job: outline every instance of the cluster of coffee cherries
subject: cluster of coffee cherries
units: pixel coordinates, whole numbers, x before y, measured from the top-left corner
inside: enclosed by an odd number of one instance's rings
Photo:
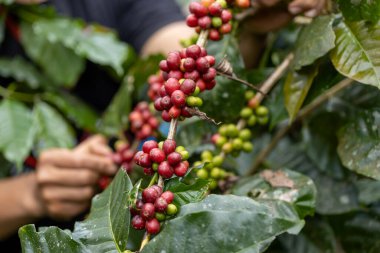
[[[170,191],[162,192],[162,188],[157,185],[152,185],[142,191],[142,197],[136,201],[135,206],[130,209],[130,211],[133,217],[131,223],[133,228],[137,230],[141,230],[145,229],[147,233],[152,234],[157,234],[160,230],[160,221],[166,220],[167,218],[176,214],[178,210],[176,205],[172,204],[174,198],[174,194]]]
[[[199,2],[194,2],[190,3],[189,8],[190,13],[186,20],[188,26],[195,28],[198,33],[202,30],[209,30],[208,39],[215,41],[222,39],[223,35],[231,32],[232,28],[231,22],[232,16],[232,12],[228,9],[228,3],[224,0],[203,0]]]
[[[158,120],[150,110],[149,105],[147,102],[143,101],[143,102],[138,103],[132,112],[130,113],[129,118],[131,129],[131,130],[135,135],[137,139],[141,140],[145,139],[150,136],[154,135],[155,131],[157,130],[159,126],[159,122]]]
[[[255,126],[258,122],[259,125],[265,125],[268,123],[269,119],[269,112],[268,108],[262,105],[257,105],[255,98],[255,93],[252,91],[246,91],[245,96],[246,99],[248,103],[246,107],[243,108],[240,112],[240,117],[246,121],[248,126],[253,127],[251,126]]]
[[[136,151],[132,148],[128,142],[121,140],[117,140],[114,145],[115,153],[112,154],[112,159],[114,163],[121,166],[127,173],[131,173],[133,168],[133,161]]]
[[[203,101],[197,95],[201,92],[207,89],[210,90],[216,85],[215,79],[216,75],[216,69],[212,67],[215,63],[215,58],[207,53],[206,49],[197,45],[192,45],[179,51],[169,53],[166,60],[162,60],[159,65],[162,72],[162,76],[165,81],[164,85],[160,87],[159,96],[154,102],[155,109],[162,112],[162,119],[167,122],[180,117],[191,117],[192,115],[189,110],[189,107],[198,107],[202,105]]]
[[[162,76],[161,72],[155,75],[151,75],[148,79],[149,88],[148,91],[148,97],[149,97],[151,101],[155,101],[156,99],[160,97],[160,90],[162,86],[163,86],[165,82]]]
[[[137,152],[134,158],[137,165],[138,165],[144,168],[144,173],[147,175],[153,175],[157,171],[159,175],[166,179],[170,178],[174,175],[179,177],[183,177],[187,173],[189,166],[187,159],[189,158],[189,154],[187,150],[182,146],[176,146],[176,142],[173,140],[166,140],[162,142],[158,143],[153,140],[149,140],[144,143],[142,147],[142,151]]]

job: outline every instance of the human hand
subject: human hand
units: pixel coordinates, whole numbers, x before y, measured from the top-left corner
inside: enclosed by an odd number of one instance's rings
[[[113,163],[110,155],[112,152],[107,145],[105,138],[98,135],[89,138],[76,147],[74,150],[60,149],[52,149],[42,152],[38,160],[36,176],[40,194],[45,214],[53,218],[65,220],[71,219],[85,211],[90,206],[91,200],[95,193],[98,180],[103,175],[111,176],[115,174],[117,169]]]

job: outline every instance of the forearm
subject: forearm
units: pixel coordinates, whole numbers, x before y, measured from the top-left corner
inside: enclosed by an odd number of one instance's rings
[[[39,201],[39,197],[37,195],[37,190],[36,177],[35,173],[30,173],[25,175],[21,175],[13,178],[4,179],[0,180],[0,203],[2,203],[0,210],[0,240],[5,239],[9,236],[17,232],[18,228],[25,224],[32,223],[42,216],[42,208]]]

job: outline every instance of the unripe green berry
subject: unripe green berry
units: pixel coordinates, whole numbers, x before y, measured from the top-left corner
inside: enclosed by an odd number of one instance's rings
[[[247,141],[251,139],[252,135],[251,131],[248,129],[244,129],[242,130],[241,130],[239,134],[239,138],[243,140],[243,141]]]
[[[166,215],[163,213],[156,212],[155,214],[155,218],[159,221],[164,221],[166,219]]]
[[[208,179],[208,173],[206,169],[201,169],[197,171],[197,177],[200,179]]]
[[[181,146],[177,146],[175,150],[175,151],[179,153],[183,151],[186,151],[185,147]]]
[[[260,106],[256,108],[256,114],[259,116],[267,116],[269,112],[268,108],[264,106]]]
[[[215,167],[213,163],[211,162],[207,162],[209,163],[205,164],[204,169],[210,170],[214,168]]]
[[[177,205],[172,204],[168,204],[166,211],[167,214],[169,215],[173,215],[177,214],[178,210],[179,209],[175,206]]]
[[[240,117],[244,118],[245,119],[246,119],[253,115],[253,110],[250,108],[247,107],[243,108],[240,112]]]
[[[201,153],[201,157],[202,161],[207,162],[205,161],[211,162],[213,158],[213,155],[211,151],[207,150],[206,150]]]
[[[201,98],[197,97],[196,98],[196,107],[201,107],[203,104],[203,100]]]
[[[257,121],[257,117],[254,115],[252,115],[247,121],[248,126],[252,126],[251,127],[255,125]]]
[[[226,137],[222,136],[221,136],[217,139],[216,144],[216,146],[219,147],[221,147],[228,141]]]
[[[221,169],[220,170],[220,178],[223,179],[225,178],[227,174],[225,170]]]
[[[226,9],[227,7],[227,2],[224,0],[217,0],[216,2],[220,4],[223,9]]]
[[[197,85],[192,95],[195,96],[196,96],[200,93],[200,89]]]
[[[213,165],[218,167],[221,166],[223,164],[224,160],[225,159],[221,156],[215,156],[214,158],[213,156],[212,163],[215,164]]]
[[[216,189],[218,186],[217,181],[215,180],[211,180],[210,184],[209,185],[209,189],[212,190]]]
[[[255,96],[255,93],[253,91],[249,90],[250,91],[246,91],[245,94],[245,99],[248,101],[251,99]]]
[[[197,167],[203,164],[204,163],[200,161],[196,161],[193,165],[195,167]]]
[[[239,138],[235,138],[234,140],[233,138],[232,145],[234,150],[241,150],[243,147],[243,141]]]
[[[233,149],[232,143],[228,142],[224,144],[222,148],[222,150],[226,153],[230,153],[234,150]]]
[[[188,151],[184,150],[185,151],[178,152],[181,154],[183,162],[184,161],[186,160],[189,159],[190,156]]]
[[[258,117],[258,122],[260,125],[264,125],[268,124],[269,118],[267,117]]]
[[[216,167],[212,169],[210,173],[210,177],[216,179],[220,178],[221,174],[221,169],[217,167]]]
[[[153,163],[152,165],[152,169],[155,171],[157,171],[159,164],[157,163]]]
[[[223,23],[221,18],[219,17],[213,17],[212,20],[212,26],[216,28],[219,28]]]
[[[186,99],[186,104],[191,107],[196,107],[198,102],[198,98],[194,96],[188,96]]]
[[[227,127],[227,135],[230,137],[236,137],[239,133],[238,129],[237,129],[236,125],[232,124],[229,124]]]
[[[243,145],[243,150],[246,152],[251,152],[253,149],[253,144],[250,142],[244,142]]]
[[[222,124],[224,125],[221,125],[218,131],[221,136],[227,136],[228,128],[226,124]]]
[[[200,35],[196,34],[195,35],[191,37],[192,43],[192,44],[196,44],[197,40],[198,41],[199,36]]]

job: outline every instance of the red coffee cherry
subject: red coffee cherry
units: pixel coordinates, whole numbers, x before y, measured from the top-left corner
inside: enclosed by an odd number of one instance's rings
[[[143,228],[144,230],[145,224],[146,226],[145,221],[140,215],[137,215],[133,217],[131,223],[133,228],[137,230],[142,230]]]
[[[186,97],[183,91],[179,90],[175,90],[171,95],[171,101],[173,105],[179,108],[185,106],[186,102]]]
[[[181,177],[185,176],[188,170],[188,165],[184,162],[179,163],[176,167],[175,165],[174,171],[175,175],[179,177]]]
[[[157,170],[159,174],[160,175],[164,178],[167,179],[172,177],[174,173],[173,169],[167,161],[165,161],[161,163],[160,164],[158,167],[158,170]]]
[[[156,199],[154,206],[156,211],[159,212],[164,212],[166,209],[168,205],[167,201],[164,198],[160,197]]]
[[[159,192],[155,189],[151,187],[144,189],[142,193],[142,198],[145,203],[154,203],[156,199],[160,196]]]
[[[166,157],[164,151],[158,148],[152,148],[154,149],[150,150],[149,157],[150,158],[152,162],[159,163],[163,162],[164,161]]]
[[[185,79],[182,84],[180,88],[183,93],[187,95],[190,95],[194,93],[196,86],[195,82],[193,80],[189,79]]]
[[[162,193],[160,197],[164,199],[165,199],[168,204],[172,203],[174,199],[174,193],[170,191],[166,191]]]
[[[157,142],[153,140],[151,140],[144,142],[144,143],[142,147],[143,152],[149,154],[150,151],[155,148],[158,148],[158,144]]]
[[[167,160],[170,165],[173,166],[174,166],[181,162],[182,158],[181,154],[177,152],[173,152],[171,153],[167,156]]]
[[[165,140],[163,144],[163,150],[165,153],[167,155],[175,151],[176,146],[176,142],[173,140]]]
[[[145,203],[142,208],[141,211],[141,217],[145,219],[146,220],[148,220],[154,217],[155,215],[155,206],[151,203]]]
[[[145,226],[147,233],[152,234],[157,234],[160,230],[160,224],[156,218],[154,218],[148,221],[147,220]]]

